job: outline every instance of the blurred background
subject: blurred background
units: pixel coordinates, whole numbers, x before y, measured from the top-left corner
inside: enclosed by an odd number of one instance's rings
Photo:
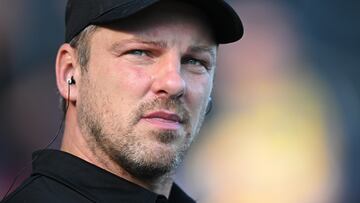
[[[360,1],[350,0],[320,0],[316,1],[274,0],[228,0],[235,7],[244,24],[245,34],[241,41],[221,47],[213,96],[214,108],[182,167],[178,169],[177,182],[199,202],[210,203],[351,203],[360,202],[360,165],[358,156],[360,149],[360,24]],[[0,198],[4,195],[16,175],[31,159],[31,152],[47,145],[57,132],[62,117],[55,82],[54,66],[57,49],[63,42],[65,0],[0,0]],[[16,185],[31,172],[29,166],[21,175]],[[51,148],[59,148],[59,137]]]

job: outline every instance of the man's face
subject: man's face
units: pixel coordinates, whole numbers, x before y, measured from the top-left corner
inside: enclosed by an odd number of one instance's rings
[[[178,165],[193,139],[197,135],[204,118],[205,113],[212,87],[216,58],[217,47],[213,38],[212,33],[200,11],[182,3],[170,1],[160,3],[125,20],[98,28],[90,39],[90,59],[86,71],[82,70],[77,103],[78,119],[81,131],[85,135],[89,145],[94,152],[99,150],[135,177],[146,179],[156,178],[172,170]]]

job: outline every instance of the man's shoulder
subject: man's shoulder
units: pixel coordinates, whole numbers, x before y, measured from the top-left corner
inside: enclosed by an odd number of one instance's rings
[[[76,191],[76,189],[68,186],[68,185],[62,183],[57,180],[44,176],[40,175],[36,175],[28,178],[13,192],[4,200],[3,199],[2,203],[32,203],[53,202],[51,203],[76,202],[78,203],[93,202],[84,195],[79,191]]]

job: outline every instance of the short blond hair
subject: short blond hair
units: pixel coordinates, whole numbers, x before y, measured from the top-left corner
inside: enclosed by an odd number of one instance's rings
[[[76,50],[77,58],[79,64],[83,72],[85,71],[86,73],[87,69],[87,66],[89,61],[90,55],[90,47],[89,42],[91,37],[97,29],[97,25],[89,25],[81,32],[77,35],[69,42],[70,46],[74,48]],[[63,113],[65,114],[67,109],[66,108],[66,100],[61,95],[60,97],[60,107]]]

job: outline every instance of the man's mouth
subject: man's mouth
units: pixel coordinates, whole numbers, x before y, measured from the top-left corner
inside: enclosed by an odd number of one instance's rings
[[[172,112],[165,110],[159,110],[161,111],[157,111],[151,112],[147,114],[142,117],[143,120],[158,128],[166,130],[177,130],[182,126],[183,122],[183,121],[179,115],[173,112]]]

